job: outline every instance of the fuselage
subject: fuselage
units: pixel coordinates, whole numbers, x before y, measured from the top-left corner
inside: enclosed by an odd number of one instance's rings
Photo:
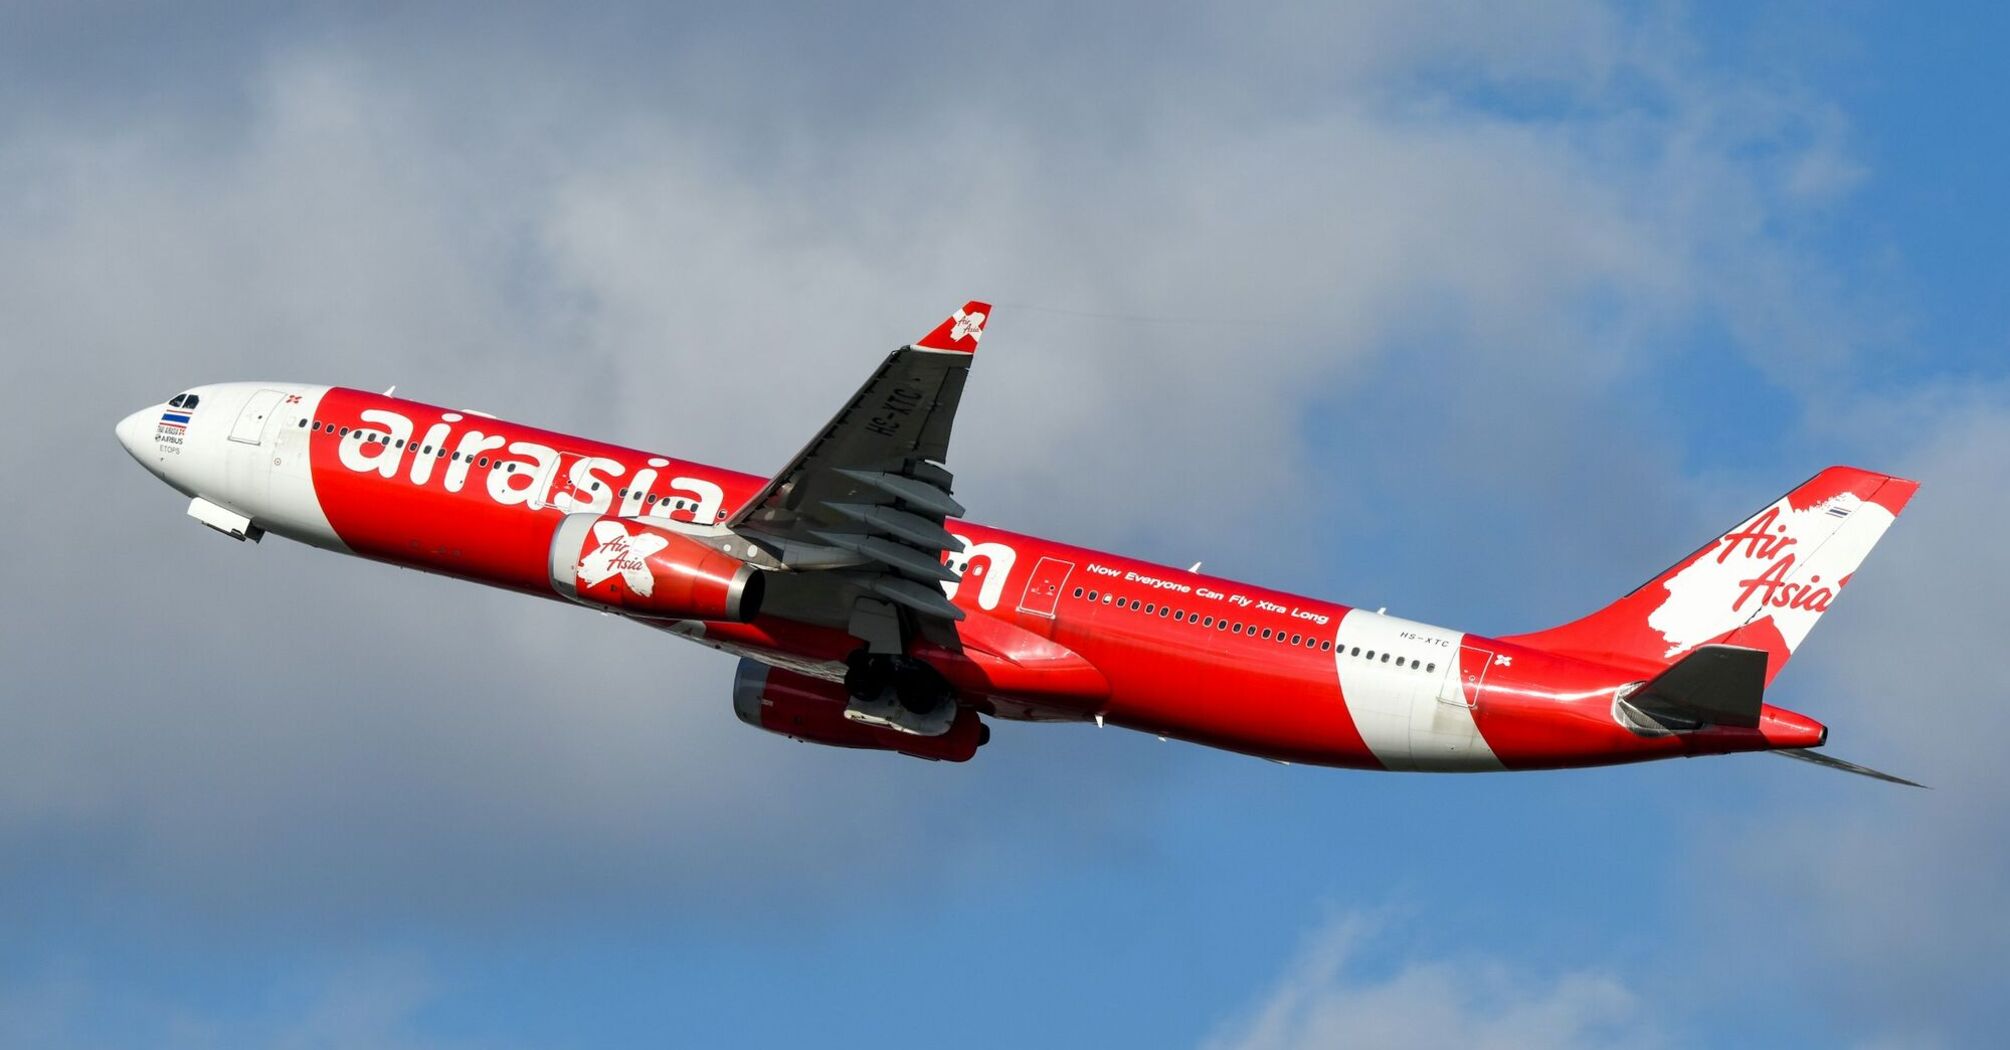
[[[1620,691],[1651,676],[1653,668],[1595,661],[961,521],[947,526],[964,548],[944,555],[962,577],[943,590],[967,615],[965,652],[924,651],[971,704],[992,717],[1100,722],[1288,762],[1387,770],[1474,771],[1596,765],[1672,756],[1815,746],[1825,733],[1812,719],[1768,705],[1757,728],[1714,727],[1697,733],[1643,734],[1614,711]],[[762,488],[763,478],[452,409],[352,389],[288,383],[226,383],[194,388],[177,401],[141,410],[119,424],[119,438],[136,459],[169,485],[264,532],[333,550],[557,600],[549,568],[554,530],[568,514],[605,514],[696,529],[718,526]],[[794,619],[783,587],[752,622],[640,621],[706,645],[817,677],[838,678],[856,641],[839,626]]]

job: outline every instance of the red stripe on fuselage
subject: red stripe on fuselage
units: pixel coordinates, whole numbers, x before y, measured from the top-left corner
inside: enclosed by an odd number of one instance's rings
[[[1118,725],[1277,759],[1378,769],[1341,696],[1332,652],[1304,640],[1329,641],[1348,608],[962,522],[950,522],[950,532],[968,538],[968,569],[952,600],[973,614],[992,616],[1065,646],[1094,665],[1110,685],[1101,713]],[[367,556],[552,598],[547,558],[553,531],[566,513],[660,509],[663,497],[686,502],[668,514],[676,522],[729,515],[761,488],[765,479],[494,419],[350,389],[332,388],[321,400],[309,446],[315,489],[330,526],[351,551]],[[842,632],[765,620],[748,625],[708,624],[707,638],[825,661],[839,658],[856,643]],[[1019,610],[1036,567],[1047,558],[1073,563],[1050,617]],[[1242,634],[1173,617],[1172,612],[1246,625]],[[391,437],[389,445],[354,439],[357,428]],[[1095,712],[1061,708],[1054,713],[1082,717]]]

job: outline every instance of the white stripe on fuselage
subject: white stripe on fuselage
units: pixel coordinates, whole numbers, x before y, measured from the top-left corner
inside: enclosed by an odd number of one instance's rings
[[[1335,636],[1336,665],[1343,697],[1363,741],[1385,768],[1394,771],[1497,770],[1503,768],[1479,732],[1460,686],[1458,665],[1462,633],[1353,608],[1342,617]]]

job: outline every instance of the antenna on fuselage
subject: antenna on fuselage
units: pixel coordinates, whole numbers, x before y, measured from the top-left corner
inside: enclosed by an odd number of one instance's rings
[[[393,384],[385,390],[383,396],[392,396],[396,389],[396,384]]]
[[[1203,563],[1201,561],[1197,561],[1187,570],[1192,573],[1198,573],[1200,570]]]

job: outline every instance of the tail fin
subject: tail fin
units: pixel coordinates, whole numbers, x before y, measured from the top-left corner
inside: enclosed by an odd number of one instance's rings
[[[1827,469],[1605,609],[1562,626],[1505,640],[1543,649],[1655,673],[1703,644],[1728,644],[1767,651],[1766,680],[1769,684],[1918,488],[1917,482],[1839,465]]]

